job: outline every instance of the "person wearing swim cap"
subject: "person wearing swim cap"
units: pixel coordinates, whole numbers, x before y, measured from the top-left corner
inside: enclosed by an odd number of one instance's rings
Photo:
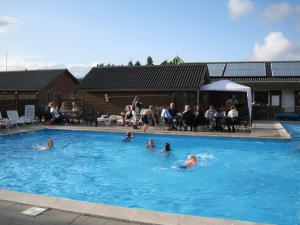
[[[194,155],[190,155],[189,154],[188,159],[189,160],[185,161],[184,165],[179,166],[179,168],[184,169],[190,168],[191,167],[198,162],[197,161],[197,160],[195,156]]]

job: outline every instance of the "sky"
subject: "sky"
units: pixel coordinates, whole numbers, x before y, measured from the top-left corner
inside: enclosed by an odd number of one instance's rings
[[[159,64],[166,59],[170,60],[177,55],[186,62],[244,61],[279,60],[300,60],[300,0],[187,0],[60,0],[0,0],[0,71],[6,71],[6,55],[7,55],[7,70],[68,68],[76,77],[83,77],[92,67],[99,63],[120,65],[139,60],[142,64],[146,63],[147,56],[151,56],[155,64]]]

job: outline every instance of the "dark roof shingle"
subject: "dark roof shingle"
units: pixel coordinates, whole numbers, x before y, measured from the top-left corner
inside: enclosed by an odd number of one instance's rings
[[[168,89],[177,88],[188,89],[199,88],[200,86],[208,76],[207,64],[199,64],[197,65],[159,66],[140,66],[132,67],[128,66],[116,67],[108,67],[92,68],[91,70],[80,83],[78,89],[84,89],[96,90],[103,89],[107,90],[118,89]]]
[[[20,71],[16,71],[0,72],[0,90],[40,90],[42,89],[61,74],[69,70],[63,69],[53,69],[51,70],[42,70]]]

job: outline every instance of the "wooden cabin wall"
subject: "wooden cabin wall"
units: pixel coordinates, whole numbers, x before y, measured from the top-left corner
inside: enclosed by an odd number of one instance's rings
[[[125,109],[126,105],[131,105],[133,100],[135,96],[139,96],[143,104],[143,108],[146,108],[152,105],[160,107],[164,105],[169,105],[172,101],[172,92],[113,92],[109,93],[99,92],[85,92],[81,91],[80,93],[82,97],[84,104],[90,107],[92,107],[96,110],[102,113],[109,114],[118,114]],[[184,101],[183,94],[179,93],[178,92],[176,104],[179,110],[182,110],[184,106]],[[191,106],[195,105],[197,100],[195,92],[188,93],[189,103]],[[105,94],[108,94],[109,102],[105,102]]]

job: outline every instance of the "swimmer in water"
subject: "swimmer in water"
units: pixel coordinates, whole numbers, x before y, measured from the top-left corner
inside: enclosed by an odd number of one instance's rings
[[[170,152],[171,150],[170,144],[169,143],[165,143],[163,151],[166,152]]]
[[[47,142],[47,145],[41,146],[33,147],[33,149],[42,150],[47,150],[53,147],[54,147],[54,142],[52,138],[49,138]]]
[[[194,155],[190,155],[189,154],[188,159],[189,160],[185,161],[184,165],[179,166],[179,168],[184,169],[190,168],[191,167],[198,162],[197,161],[197,160],[195,156]]]
[[[123,141],[130,141],[134,136],[133,132],[132,131],[128,131],[125,136],[124,135]]]
[[[153,150],[151,149],[155,148],[154,141],[151,139],[149,139],[147,143],[147,149],[149,150]]]
[[[54,142],[52,138],[49,138],[47,144],[48,149],[53,147],[54,146]]]

